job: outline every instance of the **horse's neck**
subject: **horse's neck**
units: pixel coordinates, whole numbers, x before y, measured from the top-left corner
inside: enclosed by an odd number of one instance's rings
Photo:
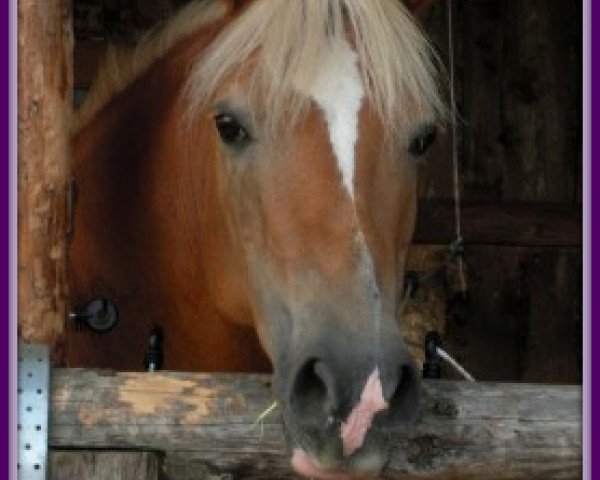
[[[150,239],[156,237],[159,226],[157,215],[161,213],[162,205],[170,201],[170,184],[177,180],[179,161],[165,156],[165,139],[168,122],[181,81],[169,69],[155,67],[110,101],[75,137],[73,144],[73,174],[77,190],[75,243],[79,238],[88,237],[89,242],[98,243],[101,251],[107,246],[130,252],[129,262],[140,261],[134,246],[143,246],[147,256],[153,256],[153,246]],[[174,168],[168,169],[163,166],[169,161]],[[145,262],[155,262],[156,258],[146,258]],[[98,251],[99,256],[106,255]]]
[[[259,356],[252,333],[226,324],[219,316],[208,295],[208,280],[203,270],[201,249],[198,233],[201,227],[197,191],[199,178],[195,178],[194,163],[202,159],[188,159],[190,146],[180,142],[180,116],[177,99],[183,82],[185,51],[155,65],[121,94],[117,95],[74,139],[73,173],[77,191],[73,238],[70,251],[71,295],[73,307],[99,297],[107,297],[117,304],[121,320],[117,328],[101,339],[86,344],[84,340],[70,341],[69,356],[73,365],[79,364],[120,368],[139,368],[149,333],[154,325],[161,325],[165,330],[168,368],[214,370],[236,370],[264,368],[264,358]]]

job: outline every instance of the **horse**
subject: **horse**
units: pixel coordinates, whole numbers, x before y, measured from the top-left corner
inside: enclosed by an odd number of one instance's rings
[[[69,327],[66,347],[69,366],[140,369],[150,330],[157,325],[164,329],[165,368],[190,371],[273,372],[272,388],[280,407],[295,471],[314,478],[357,478],[378,473],[385,464],[391,444],[384,427],[411,421],[419,412],[419,373],[399,331],[398,305],[402,295],[404,266],[415,223],[417,169],[433,142],[446,111],[440,89],[440,63],[409,7],[395,0],[201,0],[190,3],[131,52],[110,51],[72,129],[74,216],[69,248],[70,300],[73,310],[93,298],[110,298],[119,310],[119,324],[103,336]]]

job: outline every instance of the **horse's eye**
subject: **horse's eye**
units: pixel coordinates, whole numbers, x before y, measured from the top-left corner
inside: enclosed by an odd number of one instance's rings
[[[437,133],[436,127],[433,125],[427,125],[422,127],[421,127],[417,134],[410,142],[408,150],[410,154],[416,157],[423,156],[432,145],[435,141]]]
[[[219,114],[215,116],[215,122],[221,138],[224,143],[233,147],[243,147],[251,141],[251,137],[245,128],[239,123],[235,117],[229,114]]]

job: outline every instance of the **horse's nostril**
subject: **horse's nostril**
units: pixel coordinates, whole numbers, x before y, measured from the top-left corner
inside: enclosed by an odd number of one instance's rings
[[[324,378],[322,362],[313,358],[307,362],[300,370],[294,382],[291,394],[290,403],[291,410],[298,419],[312,420],[314,422],[319,422],[327,415],[328,391],[326,382],[326,378]]]
[[[389,412],[388,421],[395,422],[408,422],[414,420],[418,413],[420,395],[419,388],[419,378],[416,369],[413,365],[406,364],[401,367],[397,385],[391,398]]]

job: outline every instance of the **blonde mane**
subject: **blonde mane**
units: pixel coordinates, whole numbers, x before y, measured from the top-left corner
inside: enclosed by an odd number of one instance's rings
[[[179,10],[162,26],[156,27],[146,34],[134,48],[118,47],[110,46],[99,66],[94,80],[83,104],[74,116],[72,130],[77,131],[89,123],[96,113],[114,96],[125,89],[151,66],[153,62],[162,57],[173,47],[186,36],[220,19],[226,14],[228,9],[227,4],[220,0],[198,0],[192,2]]]
[[[240,17],[231,22],[203,52],[199,52],[198,58],[191,68],[185,91],[189,105],[187,118],[193,118],[208,105],[217,88],[251,57],[255,63],[250,81],[252,93],[262,101],[271,126],[275,127],[285,112],[287,126],[301,113],[308,103],[308,98],[298,94],[297,85],[307,86],[313,82],[324,51],[340,39],[350,38],[356,50],[363,80],[368,97],[388,128],[401,127],[407,119],[407,108],[424,117],[444,116],[447,110],[439,92],[441,64],[433,48],[400,0],[255,0]],[[74,132],[87,125],[99,110],[186,36],[220,19],[227,13],[228,3],[221,0],[196,0],[184,7],[169,20],[163,28],[152,31],[133,49],[109,49],[84,103],[74,117]]]
[[[239,67],[250,59],[254,62],[250,80],[252,95],[260,99],[270,126],[276,127],[285,113],[287,126],[308,105],[308,98],[298,94],[297,86],[311,85],[314,80],[324,52],[338,41],[349,39],[355,48],[367,95],[388,128],[398,127],[415,115],[433,119],[445,115],[447,111],[440,93],[439,83],[441,63],[433,48],[402,2],[397,0],[256,0],[242,15],[226,27],[193,65],[187,84],[189,105],[188,118],[192,119],[209,104],[211,97],[219,86],[233,75]]]

